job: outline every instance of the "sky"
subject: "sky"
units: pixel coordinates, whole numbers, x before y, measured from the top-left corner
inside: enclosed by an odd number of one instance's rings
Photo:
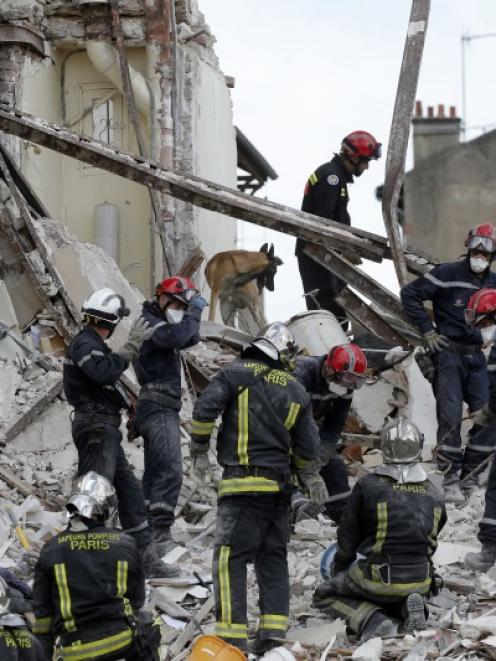
[[[217,40],[215,47],[223,72],[237,80],[232,93],[234,122],[262,153],[279,175],[259,192],[259,196],[300,209],[303,188],[309,174],[333,156],[345,134],[358,129],[367,130],[383,143],[383,158],[378,162],[372,162],[368,171],[349,188],[352,225],[385,235],[380,204],[375,198],[375,188],[383,182],[388,138],[411,5],[411,0],[220,0],[197,0]],[[424,106],[441,104],[454,105],[461,114],[461,36],[496,33],[496,0],[432,0],[417,94]],[[275,292],[265,295],[268,321],[285,320],[305,308],[294,248],[294,238],[246,223],[239,223],[239,247],[255,251],[266,241],[273,241],[277,255],[284,261],[277,274]],[[496,56],[496,37],[472,39],[466,46],[466,121],[468,139],[496,126],[494,63]],[[396,292],[397,284],[392,263],[375,264],[368,262],[364,267],[368,273]],[[407,171],[412,165],[410,152],[407,161]]]

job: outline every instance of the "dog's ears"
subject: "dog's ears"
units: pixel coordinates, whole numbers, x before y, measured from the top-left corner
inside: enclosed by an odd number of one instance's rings
[[[269,250],[268,247],[268,243],[264,243],[260,249],[260,252],[266,254],[268,254]]]
[[[274,256],[274,244],[271,244],[268,253],[268,255],[271,260]]]

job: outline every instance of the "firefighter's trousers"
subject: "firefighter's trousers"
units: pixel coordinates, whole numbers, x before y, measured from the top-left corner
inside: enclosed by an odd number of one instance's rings
[[[321,308],[329,311],[335,315],[339,322],[346,320],[346,315],[344,309],[334,300],[346,284],[343,280],[334,275],[310,257],[303,253],[297,255],[300,274],[305,294],[318,288],[319,292],[315,295],[318,305],[312,297],[307,296],[305,299],[308,310],[313,310]]]
[[[328,581],[319,585],[314,593],[313,605],[331,617],[344,619],[349,627],[356,635],[361,635],[365,626],[372,615],[378,611],[382,611],[391,617],[404,618],[404,606],[406,597],[374,595],[369,593],[352,580],[347,569]]]
[[[490,469],[485,496],[485,507],[483,517],[479,525],[479,530],[478,537],[482,544],[496,546],[496,464],[494,458],[490,465]]]
[[[72,426],[73,439],[78,451],[78,474],[83,475],[89,471],[94,471],[104,476],[114,485],[118,499],[119,517],[124,530],[135,537],[139,547],[143,548],[151,541],[151,534],[146,517],[144,497],[140,482],[135,476],[125,456],[121,443],[122,437],[119,427],[120,418],[113,422],[110,417],[107,422],[102,415],[93,417],[89,414],[76,413]]]
[[[473,426],[469,432],[469,441],[464,451],[461,447],[461,438],[460,434],[463,402],[467,403],[471,412],[478,410],[488,401],[489,391],[486,361],[482,351],[466,354],[445,350],[436,353],[434,357],[436,373],[433,385],[436,403],[438,425],[437,440],[437,464],[439,469],[449,474],[461,472],[462,478],[478,466],[494,450],[496,438],[495,427]]]
[[[334,454],[326,465],[322,467],[320,474],[325,483],[329,496],[325,504],[325,509],[326,513],[334,522],[339,523],[341,516],[351,492],[345,463],[336,450]]]
[[[280,494],[249,495],[225,497],[219,500],[213,566],[213,574],[216,614],[216,635],[245,651],[247,647],[247,565],[253,562],[258,583],[260,616],[257,635],[259,639],[284,636],[288,625],[289,603],[289,581],[287,559],[287,546],[289,531],[289,505],[287,497]]]

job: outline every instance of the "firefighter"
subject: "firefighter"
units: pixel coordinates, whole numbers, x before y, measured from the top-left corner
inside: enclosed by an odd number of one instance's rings
[[[335,154],[332,159],[315,170],[310,176],[305,187],[302,207],[303,211],[347,225],[351,225],[351,219],[347,209],[349,199],[348,192],[348,184],[353,182],[354,177],[360,177],[364,171],[368,169],[370,160],[378,160],[381,156],[381,145],[370,133],[363,131],[354,131],[345,137],[341,144],[340,154]],[[340,322],[346,320],[345,311],[334,300],[345,284],[342,280],[317,263],[303,252],[306,242],[302,239],[297,239],[295,254],[297,256],[304,293],[318,289],[315,299],[311,296],[306,297],[307,309],[312,310],[320,307],[333,313]],[[345,256],[352,259],[350,255]]]
[[[4,579],[0,577],[0,658],[4,661],[49,661],[51,657],[47,656],[38,640],[33,636],[24,619],[17,609],[13,608],[12,590]]]
[[[478,328],[467,326],[464,317],[464,311],[471,295],[480,288],[496,286],[496,276],[490,269],[496,246],[496,230],[489,222],[472,228],[465,241],[467,252],[463,260],[439,265],[401,290],[401,298],[405,312],[413,324],[419,328],[435,367],[433,386],[436,403],[438,427],[437,435],[436,464],[443,473],[446,502],[463,505],[465,498],[458,480],[465,477],[479,464],[481,455],[485,455],[493,443],[492,436],[476,425],[469,431],[469,444],[462,451],[460,432],[463,402],[467,403],[471,412],[478,410],[486,403],[488,396],[488,380],[485,357],[482,351],[482,338]],[[432,301],[435,326],[423,305],[424,301]]]
[[[353,392],[364,384],[367,365],[366,356],[357,344],[345,344],[332,347],[326,355],[313,357],[298,357],[294,374],[310,395],[314,417],[320,429],[320,451],[321,475],[326,485],[329,496],[325,508],[327,515],[338,523],[350,492],[346,467],[337,450],[352,402]],[[305,500],[299,499],[300,505],[295,514],[296,521],[298,519],[298,509],[306,509]],[[299,497],[295,494],[293,502]]]
[[[416,426],[402,417],[387,423],[381,432],[381,449],[385,463],[356,483],[337,529],[337,549],[331,568],[331,579],[320,584],[314,594],[314,605],[331,616],[345,619],[350,629],[364,640],[377,636],[385,637],[396,634],[399,617],[403,620],[406,631],[410,633],[427,628],[424,597],[431,589],[433,578],[432,554],[436,551],[438,534],[446,523],[446,514],[442,495],[430,482],[426,473],[418,462],[421,453],[423,438]],[[363,557],[357,560],[357,552]]]
[[[194,468],[201,478],[207,469],[209,442],[216,418],[222,413],[222,425],[217,437],[217,458],[224,471],[218,489],[219,498],[214,553],[213,570],[216,616],[216,635],[246,652],[247,644],[247,563],[254,563],[260,593],[259,604],[261,612],[257,635],[252,647],[254,653],[261,654],[277,643],[270,639],[284,637],[288,623],[289,601],[289,583],[287,559],[291,465],[313,501],[322,506],[327,496],[325,486],[318,473],[318,430],[313,419],[309,396],[291,373],[297,348],[292,334],[283,323],[272,323],[254,339],[237,360],[220,370],[195,403],[192,422],[191,453]]]
[[[143,436],[145,465],[143,484],[145,499],[148,509],[148,517],[154,541],[165,549],[171,536],[170,529],[174,521],[174,514],[182,482],[182,465],[179,412],[181,407],[181,357],[180,350],[194,345],[200,340],[199,331],[202,311],[206,304],[189,278],[177,276],[163,280],[156,286],[155,300],[144,302],[142,314],[155,331],[151,339],[144,342],[134,366],[141,388],[134,422],[137,433]]]
[[[52,659],[54,646],[58,654],[57,658],[78,661],[93,659],[108,661],[116,659],[145,660],[158,660],[158,649],[160,642],[160,630],[149,614],[140,610],[145,602],[145,578],[138,546],[133,538],[122,531],[108,525],[115,512],[115,490],[106,478],[91,471],[79,479],[76,491],[67,502],[69,520],[67,529],[54,537],[43,546],[35,568],[33,609],[35,616],[34,630],[48,657]]]
[[[492,436],[493,442],[496,437],[496,348],[493,344],[496,340],[496,289],[483,289],[471,296],[466,311],[466,320],[469,325],[479,328],[485,344],[491,347],[487,365],[490,389],[488,402],[479,410],[474,413],[472,417],[475,423],[483,426],[488,434]],[[465,567],[487,572],[496,562],[496,468],[494,460],[494,445],[492,445],[483,456],[481,453],[481,461],[488,458],[493,454],[485,495],[485,508],[482,520],[480,520],[478,538],[482,545],[481,553],[468,553],[465,558]]]
[[[74,408],[74,416],[72,424],[72,436],[78,452],[78,474],[82,475],[93,470],[106,477],[115,486],[119,501],[119,516],[124,529],[135,537],[144,554],[144,561],[148,575],[168,576],[168,566],[160,561],[158,551],[151,543],[151,532],[147,523],[143,491],[126,458],[121,444],[122,436],[120,429],[122,409],[129,409],[131,402],[119,378],[137,354],[141,345],[154,331],[147,322],[140,318],[132,324],[126,344],[113,352],[106,344],[121,319],[130,313],[122,296],[108,288],[93,292],[83,304],[82,310],[84,326],[71,342],[64,360],[63,374],[64,390],[68,401]],[[177,575],[177,569],[169,566],[171,572]]]

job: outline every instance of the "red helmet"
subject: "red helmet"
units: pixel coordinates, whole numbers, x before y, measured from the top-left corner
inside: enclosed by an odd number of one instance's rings
[[[350,155],[376,160],[380,158],[382,153],[382,145],[368,132],[359,130],[349,134],[342,140],[342,148]]]
[[[176,299],[187,305],[192,298],[198,291],[194,283],[190,278],[183,276],[174,276],[163,280],[157,284],[155,292],[157,297],[164,294]]]
[[[473,294],[470,298],[466,309],[465,310],[465,320],[468,325],[476,325],[488,317],[493,317],[496,313],[496,289],[481,289]]]
[[[465,241],[465,245],[469,250],[473,249],[480,248],[486,252],[493,253],[496,249],[496,228],[490,223],[485,223],[473,227],[469,232]]]
[[[355,344],[345,344],[333,347],[329,352],[325,360],[326,367],[332,370],[334,377],[344,386],[348,388],[356,389],[362,386],[366,378],[364,375],[367,368],[367,362],[365,354],[359,346]]]

